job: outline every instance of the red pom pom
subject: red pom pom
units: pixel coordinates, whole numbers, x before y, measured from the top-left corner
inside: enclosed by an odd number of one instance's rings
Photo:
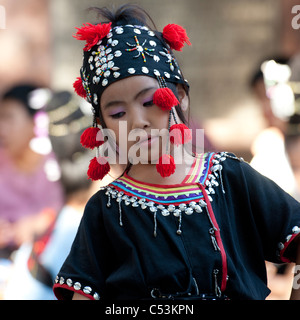
[[[175,164],[174,159],[172,156],[165,154],[160,157],[157,164],[156,165],[156,169],[159,174],[163,177],[167,177],[171,175],[175,172],[176,165]]]
[[[80,97],[85,98],[87,97],[87,95],[82,83],[82,79],[79,77],[77,77],[75,82],[73,83],[73,87],[75,91]]]
[[[191,44],[184,28],[178,25],[174,24],[169,24],[163,28],[163,37],[170,46],[172,50],[173,49],[179,51],[184,47],[185,43],[189,44],[187,45],[191,45]]]
[[[93,46],[97,44],[99,40],[103,39],[110,32],[111,26],[111,22],[109,23],[100,24],[94,25],[89,23],[83,24],[83,27],[79,28],[75,28],[79,31],[73,36],[78,40],[85,40],[86,44],[84,48],[84,52],[90,50]]]
[[[170,140],[172,144],[179,145],[184,144],[190,141],[192,138],[191,132],[189,128],[184,124],[174,124],[176,125],[172,125],[170,129]]]
[[[110,166],[106,158],[104,157],[94,157],[90,162],[88,172],[87,172],[89,179],[94,180],[92,181],[101,180],[105,177],[104,176],[108,174],[110,170]]]
[[[172,108],[173,107],[179,104],[179,102],[175,96],[171,89],[167,88],[160,88],[156,90],[154,94],[153,99],[154,104],[160,107],[164,110],[171,110]]]
[[[89,127],[91,128],[87,128],[82,134],[80,138],[80,143],[81,143],[83,147],[87,148],[92,149],[96,147],[100,147],[104,142],[104,139],[102,135],[101,130],[97,127]]]

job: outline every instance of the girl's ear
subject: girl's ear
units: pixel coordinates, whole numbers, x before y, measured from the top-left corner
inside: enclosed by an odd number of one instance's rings
[[[188,95],[187,95],[185,90],[182,84],[177,84],[177,91],[180,104],[181,108],[183,112],[186,112],[189,106],[189,100]]]

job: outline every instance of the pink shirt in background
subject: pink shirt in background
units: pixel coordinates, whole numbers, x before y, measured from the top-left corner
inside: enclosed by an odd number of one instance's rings
[[[50,181],[55,179],[53,172],[58,170],[58,166],[56,162],[53,154],[46,155],[41,164],[31,173],[24,173],[15,168],[13,164],[3,150],[0,149],[0,218],[12,222],[14,222],[23,217],[39,213],[46,208],[51,208],[58,212],[61,208],[63,204],[63,193],[61,185],[59,181]]]

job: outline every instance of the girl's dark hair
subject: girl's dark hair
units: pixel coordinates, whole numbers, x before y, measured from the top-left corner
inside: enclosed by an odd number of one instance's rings
[[[146,26],[150,29],[157,30],[154,22],[148,13],[144,9],[137,5],[133,4],[126,4],[117,8],[117,9],[113,7],[112,10],[105,7],[104,8],[92,7],[88,9],[94,11],[97,15],[100,20],[99,22],[103,23],[107,23],[111,22],[113,27],[128,24],[142,25]]]
[[[137,5],[133,4],[126,4],[116,8],[112,7],[112,9],[94,7],[90,7],[88,10],[96,13],[99,20],[97,23],[112,23],[112,27],[129,24],[136,25],[143,25],[155,32],[156,36],[162,40],[162,33],[158,32],[154,22],[148,13],[144,9]],[[181,121],[185,124],[188,122],[180,106],[180,105],[175,107],[178,115]],[[176,85],[170,82],[167,82],[168,87],[172,90],[176,97],[178,96]],[[101,108],[99,108],[99,114],[98,114],[100,122],[103,128],[107,128],[101,112]],[[185,87],[186,94],[188,95],[188,88]]]

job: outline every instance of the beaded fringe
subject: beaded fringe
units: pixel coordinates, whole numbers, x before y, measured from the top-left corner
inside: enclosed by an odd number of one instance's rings
[[[182,203],[177,206],[171,204],[167,205],[157,204],[152,201],[148,201],[143,198],[139,199],[133,195],[133,197],[126,195],[121,191],[116,191],[112,186],[107,186],[102,189],[106,189],[106,194],[108,198],[107,202],[107,206],[109,209],[112,205],[111,201],[115,198],[118,205],[119,221],[119,225],[123,227],[122,205],[137,207],[139,206],[143,209],[148,209],[153,215],[153,225],[154,223],[153,236],[157,237],[157,214],[159,209],[162,216],[166,216],[173,214],[178,220],[178,226],[176,231],[177,235],[182,235],[182,230],[183,214],[190,215],[194,213],[201,213],[204,209],[212,227],[209,232],[214,249],[219,250],[215,237],[215,228],[209,214],[206,202],[201,198],[198,202],[192,201],[189,203]],[[221,186],[221,190],[225,195],[225,190],[223,182],[222,173],[223,168],[221,163],[226,160],[227,157],[238,160],[242,160],[223,152],[214,155],[214,159],[212,161],[213,165],[210,170],[211,172],[208,176],[208,178],[205,182],[205,192],[207,193],[209,201],[213,201],[211,195],[215,194],[215,187]]]

